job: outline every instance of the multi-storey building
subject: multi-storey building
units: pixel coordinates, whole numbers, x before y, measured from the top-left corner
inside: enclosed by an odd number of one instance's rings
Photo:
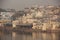
[[[21,21],[23,23],[32,23],[33,25],[33,27],[31,28],[35,29],[48,30],[54,30],[59,27],[60,27],[60,21],[59,20],[60,16],[59,18],[60,13],[59,15],[60,11],[60,7],[51,6],[43,7],[44,6],[38,8],[38,7],[33,8],[35,7],[29,8],[28,7],[28,11],[24,11],[27,13],[22,16],[23,17],[18,18],[19,20],[17,21]]]
[[[3,24],[7,23],[11,23],[13,19],[12,17],[15,12],[11,12],[7,11],[5,12],[1,12],[0,15],[0,23],[4,23]]]

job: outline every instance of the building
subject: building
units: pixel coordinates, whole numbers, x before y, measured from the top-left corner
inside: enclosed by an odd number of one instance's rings
[[[22,23],[23,24],[27,24],[28,23],[33,24],[32,30],[33,29],[40,29],[45,31],[48,30],[54,30],[58,28],[59,26],[60,28],[60,22],[58,20],[60,15],[58,15],[60,12],[60,8],[58,8],[54,6],[49,6],[45,7],[41,6],[39,7],[35,7],[27,8],[24,12],[26,13],[22,15],[24,16],[22,16],[17,19],[19,24]],[[14,26],[15,26],[15,25],[14,24]]]
[[[12,25],[12,20],[13,20],[12,16],[13,16],[15,12],[6,11],[4,12],[0,12],[0,24],[6,25],[9,24],[7,25]]]

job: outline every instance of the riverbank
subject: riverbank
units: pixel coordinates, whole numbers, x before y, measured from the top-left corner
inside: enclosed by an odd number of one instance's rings
[[[31,29],[25,28],[18,28],[20,29],[9,27],[2,27],[1,26],[0,31],[12,32],[50,32],[48,33],[53,32],[60,32],[60,29],[50,30],[43,30],[37,29],[33,29],[29,28]]]

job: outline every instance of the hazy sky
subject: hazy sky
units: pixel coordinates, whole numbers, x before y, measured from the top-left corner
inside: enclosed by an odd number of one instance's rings
[[[6,8],[12,8],[18,10],[20,10],[26,7],[31,7],[33,5],[59,5],[60,4],[60,0],[4,0],[2,4],[2,8],[8,9]]]

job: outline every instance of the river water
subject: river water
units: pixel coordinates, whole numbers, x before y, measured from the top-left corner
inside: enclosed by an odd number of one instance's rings
[[[60,33],[44,33],[36,32],[28,33],[24,33],[12,32],[0,32],[0,40],[60,40]]]

